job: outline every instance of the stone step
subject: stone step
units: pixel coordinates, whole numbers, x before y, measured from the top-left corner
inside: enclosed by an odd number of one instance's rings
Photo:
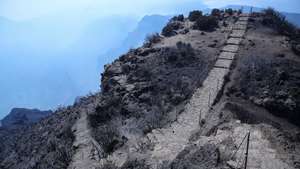
[[[229,38],[226,43],[227,44],[231,45],[229,44],[233,45],[231,44],[235,45],[239,45],[241,43],[242,39],[243,38]]]
[[[223,47],[222,52],[228,52],[237,53],[237,52],[239,48],[239,46],[237,45],[225,45],[227,46]]]
[[[239,17],[239,21],[248,21],[249,19],[249,17],[242,16],[244,17]]]
[[[238,16],[240,17],[249,17],[251,15],[248,13],[243,13]]]
[[[228,70],[231,66],[232,62],[232,60],[230,60],[218,59],[217,62],[216,62],[214,67],[228,68]]]
[[[247,25],[249,23],[246,21],[238,21],[234,24],[239,25]]]
[[[219,59],[228,59],[233,60],[235,56],[235,53],[229,52],[221,52],[219,56]]]
[[[245,34],[245,30],[233,30],[231,34],[230,33],[229,37],[238,38],[243,38]]]
[[[247,29],[247,25],[243,25],[237,24],[233,26],[232,29],[235,30],[246,30]]]
[[[214,68],[224,69],[228,70],[229,68],[221,66],[216,66],[215,64]]]

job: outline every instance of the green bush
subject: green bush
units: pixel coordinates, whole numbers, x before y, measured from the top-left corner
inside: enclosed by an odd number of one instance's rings
[[[196,10],[191,12],[190,11],[188,18],[190,21],[195,21],[202,16],[203,16],[202,11]]]
[[[217,27],[218,25],[218,21],[216,17],[212,16],[203,16],[199,18],[198,18],[195,23],[193,27],[193,29],[206,31],[210,31]]]

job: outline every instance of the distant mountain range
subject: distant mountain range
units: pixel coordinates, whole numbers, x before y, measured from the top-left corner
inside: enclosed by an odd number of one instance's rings
[[[13,128],[22,126],[30,124],[37,122],[41,119],[45,117],[46,117],[52,113],[52,111],[41,111],[37,109],[29,109],[19,108],[15,108],[11,110],[11,111],[7,116],[0,121],[0,127]]]
[[[104,54],[99,57],[99,60],[107,59],[106,62],[109,62],[113,60],[120,55],[127,52],[130,48],[135,48],[141,45],[144,41],[147,35],[149,35],[155,33],[160,33],[162,29],[166,24],[172,16],[154,15],[147,15],[142,18],[138,23],[135,29],[127,34],[127,37],[121,42],[119,46],[116,46]],[[103,64],[103,61],[98,62]]]
[[[155,33],[155,32],[160,33],[163,27],[168,21],[172,16],[156,15],[150,15],[142,18],[135,29],[132,32],[128,33],[127,37],[121,42],[119,46],[113,48],[104,54],[100,55],[99,60],[107,59],[106,62],[109,62],[120,55],[126,52],[131,48],[135,48],[141,45],[144,40],[148,34]],[[290,22],[298,26],[300,26],[300,14],[296,13],[294,13],[282,12]],[[237,10],[242,8],[243,6],[243,11],[246,12],[250,11],[250,6],[229,5],[223,8],[232,8]],[[257,12],[263,10],[263,8],[261,8],[253,7],[252,10]],[[212,9],[203,9],[202,11],[205,13],[209,13]],[[186,16],[189,13],[185,13]]]
[[[98,83],[100,68],[106,63],[98,63],[97,59],[100,54],[105,52],[114,46],[118,46],[122,40],[126,38],[127,33],[134,28],[137,22],[135,18],[115,16],[105,18],[101,18],[90,21],[83,26],[79,21],[73,20],[65,21],[64,19],[58,20],[51,18],[47,20],[37,19],[24,22],[9,20],[5,18],[0,18],[0,79],[1,83],[0,94],[0,118],[4,117],[7,112],[14,107],[22,107],[46,109],[54,108],[60,105],[71,105],[77,96],[82,96],[99,89]]]

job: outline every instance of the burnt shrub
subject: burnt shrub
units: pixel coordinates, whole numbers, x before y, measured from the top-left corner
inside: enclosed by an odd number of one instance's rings
[[[292,40],[291,42],[292,50],[293,50],[295,54],[300,55],[300,46],[299,48],[300,42],[300,32],[298,28],[293,24],[286,20],[285,16],[272,8],[268,8],[263,11],[264,16],[263,14],[262,24],[274,29],[280,34],[287,36]]]
[[[135,160],[130,160],[125,163],[120,169],[148,169],[150,168],[149,165],[148,166],[144,160],[133,159]]]
[[[184,20],[184,15],[180,14],[182,15],[175,16],[170,20],[172,21],[178,21],[183,22]]]
[[[121,143],[121,141],[118,130],[117,131],[116,126],[110,125],[101,125],[103,126],[99,126],[97,130],[99,132],[94,132],[93,135],[94,138],[98,141],[100,145],[103,149],[105,153],[109,154],[109,153],[113,152],[117,145]]]
[[[212,16],[203,16],[199,18],[198,18],[193,26],[193,29],[206,31],[210,31],[217,27],[218,25],[218,19],[217,21],[216,17]]]
[[[95,111],[97,113],[91,114],[88,115],[88,116],[90,124],[93,128],[97,127],[99,124],[103,124],[110,120],[111,120],[112,117],[114,117],[116,112],[118,112],[117,107],[120,101],[120,98],[116,96],[103,96],[103,100],[100,105],[96,106]]]
[[[289,60],[275,59],[266,58],[255,56],[247,56],[242,59],[242,64],[240,70],[240,78],[238,81],[239,85],[239,89],[242,94],[248,98],[257,105],[262,106],[267,109],[271,113],[277,116],[286,118],[290,121],[297,125],[300,125],[300,119],[299,121],[300,113],[300,91],[298,87],[300,83],[299,62]]]
[[[194,59],[195,54],[194,50],[191,45],[191,44],[184,43],[180,41],[176,43],[176,46],[181,56],[188,60],[190,60]]]
[[[227,8],[229,9],[225,9],[225,13],[230,14],[228,15],[233,15],[233,9],[231,8]]]
[[[240,15],[240,13],[241,15],[243,11],[240,9],[236,12]]]
[[[189,44],[184,43],[180,41],[176,43],[176,47],[174,48],[164,48],[160,53],[160,55],[164,57],[166,62],[168,62],[180,67],[180,65],[186,64],[186,63],[191,61],[195,59],[195,52],[191,45]]]
[[[221,11],[219,9],[215,8],[213,10],[212,8],[211,14],[212,16],[219,17],[221,15]]]
[[[300,43],[295,41],[295,42],[292,43],[292,49],[296,55],[297,54],[299,57],[300,55]]]
[[[279,32],[279,33],[284,35],[291,36],[296,35],[297,31],[297,30],[296,26],[291,23],[287,21],[284,15],[277,11],[272,8],[268,8],[263,11],[264,15],[262,22],[265,25],[273,28]]]
[[[154,34],[147,35],[145,41],[144,45],[149,47],[153,44],[157,43],[161,41],[161,36],[157,33],[152,33]]]
[[[168,37],[173,36],[177,34],[176,30],[178,30],[182,28],[183,27],[180,22],[174,21],[176,22],[170,22],[164,27],[162,31],[162,35]]]
[[[203,11],[196,10],[195,11],[191,11],[189,14],[188,19],[191,21],[195,21],[200,17],[203,15],[202,12]]]

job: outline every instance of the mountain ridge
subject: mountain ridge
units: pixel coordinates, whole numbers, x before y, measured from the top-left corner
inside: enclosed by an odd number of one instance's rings
[[[45,111],[41,111],[37,109],[31,109],[17,108],[13,108],[8,115],[1,120],[1,125],[2,127],[11,128],[16,128],[21,126],[25,126],[30,124],[38,122],[43,118],[47,117],[47,116],[51,115],[52,111],[51,110]]]
[[[276,12],[272,10],[268,13],[242,14],[230,10],[224,11],[215,10],[210,16],[203,16],[200,11],[192,11],[188,17],[180,16],[173,17],[162,30],[161,34],[154,34],[140,47],[130,50],[109,64],[105,65],[101,80],[101,91],[79,99],[71,106],[60,108],[51,115],[37,123],[19,129],[7,131],[0,128],[0,167],[6,169],[52,168],[57,169],[65,168],[136,169],[182,169],[187,168],[204,169],[225,169],[241,167],[239,160],[245,153],[239,147],[249,132],[249,166],[255,169],[265,168],[274,169],[288,168],[295,169],[299,168],[300,154],[300,133],[298,117],[300,95],[298,87],[300,74],[299,70],[300,60],[297,46],[300,42],[292,28],[282,32],[282,24],[276,25]]]

